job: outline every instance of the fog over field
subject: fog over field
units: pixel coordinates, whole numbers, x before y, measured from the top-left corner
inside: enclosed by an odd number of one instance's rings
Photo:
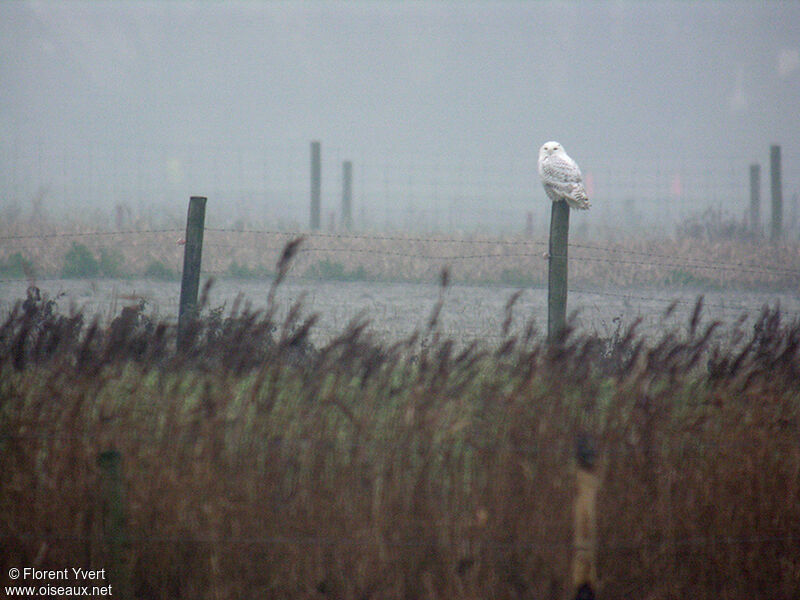
[[[800,4],[795,2],[653,3],[425,2],[203,3],[181,2],[3,2],[0,9],[0,211],[43,211],[58,215],[109,217],[114,204],[125,204],[134,215],[181,220],[189,194],[208,195],[218,208],[209,219],[307,228],[309,142],[320,139],[323,153],[323,223],[338,222],[342,160],[354,161],[354,220],[358,227],[407,229],[519,231],[526,212],[532,212],[537,228],[545,227],[547,203],[535,172],[537,147],[549,139],[559,140],[587,174],[596,212],[575,221],[608,226],[658,227],[709,207],[742,221],[749,200],[747,170],[754,161],[762,165],[762,219],[768,219],[769,145],[782,144],[787,221],[796,222],[800,142]]]
[[[450,599],[455,598],[800,598],[800,2],[488,1],[0,1],[0,587],[6,597],[91,594],[130,599],[218,600],[222,598]]]

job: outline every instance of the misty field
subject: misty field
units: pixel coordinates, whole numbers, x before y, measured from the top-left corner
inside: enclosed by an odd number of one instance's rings
[[[369,337],[366,322],[354,322],[323,347],[309,342],[316,321],[297,304],[279,321],[275,305],[258,314],[239,308],[194,322],[177,349],[175,327],[129,307],[108,325],[77,314],[63,314],[44,297],[17,306],[0,327],[0,564],[4,578],[11,566],[107,568],[117,591],[127,590],[132,598],[562,598],[569,594],[576,439],[589,433],[595,441],[600,463],[598,576],[600,597],[705,598],[794,598],[800,588],[800,390],[800,323],[770,309],[752,317],[736,337],[717,337],[715,324],[702,322],[699,304],[677,328],[644,339],[633,328],[608,338],[575,334],[548,346],[529,328],[518,336],[504,326],[505,338],[498,346],[458,346],[440,332],[438,303],[421,331],[392,345]],[[110,497],[100,456],[113,448],[121,458],[121,498]],[[501,318],[511,323],[513,297]]]
[[[502,238],[467,233],[418,236],[406,233],[307,233],[261,230],[241,230],[207,227],[203,247],[203,272],[208,276],[244,279],[268,279],[285,244],[303,234],[304,241],[292,267],[292,275],[316,279],[409,282],[436,281],[441,268],[448,267],[453,282],[525,287],[546,285],[548,243],[546,237],[509,236]],[[575,234],[569,250],[571,287],[598,286],[605,288],[666,287],[751,290],[762,289],[797,291],[800,268],[800,242],[787,240],[774,244],[742,234],[712,214],[704,219],[684,223],[677,233],[653,237],[612,234],[606,239],[585,239]],[[0,277],[34,280],[61,277],[116,277],[176,279],[182,267],[184,230],[180,228],[145,227],[130,231],[110,230],[91,223],[57,223],[47,220],[0,223]]]
[[[120,2],[0,1],[0,592],[5,597],[113,597],[117,600],[762,600],[800,599],[800,2],[419,2]],[[95,583],[106,592],[75,591]]]

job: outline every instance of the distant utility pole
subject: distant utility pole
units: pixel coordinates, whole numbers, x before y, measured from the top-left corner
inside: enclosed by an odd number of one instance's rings
[[[321,145],[319,141],[313,141],[311,144],[311,194],[310,217],[310,230],[320,230],[321,192]]]
[[[752,234],[757,237],[761,236],[760,215],[760,164],[755,163],[750,165],[750,229]]]
[[[342,225],[348,231],[352,229],[352,161],[343,161],[343,178],[342,201]]]
[[[778,145],[772,145],[770,149],[770,179],[772,212],[771,233],[771,240],[778,241],[782,235],[782,190],[781,167],[781,147]]]

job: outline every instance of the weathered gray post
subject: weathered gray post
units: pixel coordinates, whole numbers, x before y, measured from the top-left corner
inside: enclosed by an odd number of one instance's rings
[[[187,218],[184,252],[184,258],[179,307],[178,342],[180,346],[187,326],[196,315],[198,298],[204,228],[205,209],[207,197],[192,196],[190,200]]]
[[[352,161],[343,161],[343,179],[342,202],[342,225],[348,231],[352,229]]]
[[[557,341],[566,327],[567,281],[569,216],[570,210],[568,205],[564,200],[552,202],[549,244],[548,299],[548,341]]]
[[[116,598],[131,599],[131,576],[130,567],[125,556],[126,548],[129,544],[122,487],[121,462],[121,456],[119,452],[113,449],[102,452],[98,457],[97,461],[102,473],[103,527],[105,541],[109,554],[109,580]]]
[[[760,166],[758,163],[750,164],[750,229],[752,234],[757,237],[761,235],[760,214]]]
[[[577,491],[573,513],[574,517],[572,571],[572,583],[576,600],[584,600],[595,597],[597,586],[597,556],[598,538],[597,515],[597,497],[601,482],[601,474],[596,462],[596,452],[593,439],[587,435],[583,435],[578,439],[577,450],[577,458],[578,466],[576,474]]]
[[[770,149],[770,171],[772,215],[771,228],[771,240],[776,241],[782,237],[782,191],[781,168],[781,147],[778,145],[772,145]]]
[[[321,192],[321,145],[319,141],[313,141],[311,144],[311,194],[310,217],[310,230],[320,230]]]

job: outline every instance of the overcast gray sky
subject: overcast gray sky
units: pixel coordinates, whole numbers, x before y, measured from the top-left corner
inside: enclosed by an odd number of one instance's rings
[[[393,151],[439,157],[468,155],[534,162],[539,144],[555,138],[585,167],[634,155],[654,160],[679,156],[688,162],[731,157],[766,162],[770,143],[782,143],[785,163],[792,164],[800,152],[800,2],[623,2],[434,2],[250,2],[6,2],[0,3],[0,139],[6,158],[36,144],[55,147],[79,144],[145,146],[177,143],[214,147],[258,148],[264,145],[306,144],[311,138],[360,156]]]

